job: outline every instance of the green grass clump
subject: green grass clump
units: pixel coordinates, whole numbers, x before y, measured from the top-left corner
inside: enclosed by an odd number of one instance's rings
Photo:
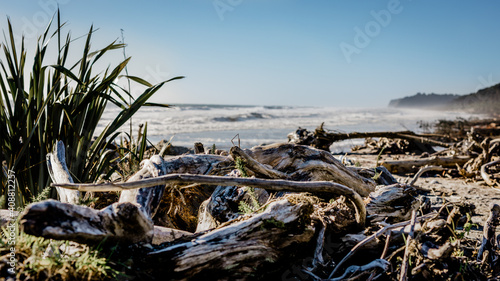
[[[62,140],[66,146],[66,162],[75,182],[94,182],[102,175],[108,176],[113,172],[111,162],[116,160],[114,151],[108,149],[120,133],[119,129],[143,106],[165,106],[169,105],[148,103],[148,99],[166,83],[183,77],[176,77],[154,85],[138,77],[122,74],[131,58],[126,58],[117,64],[101,70],[98,66],[107,58],[107,54],[126,46],[115,41],[102,48],[94,50],[91,46],[92,36],[96,31],[92,25],[84,38],[83,48],[79,45],[75,45],[70,33],[65,34],[58,11],[56,26],[52,19],[44,32],[38,39],[33,58],[27,58],[27,50],[24,40],[16,41],[10,19],[7,20],[8,31],[4,31],[4,42],[0,42],[0,86],[0,161],[2,165],[0,195],[7,194],[7,170],[14,170],[17,190],[16,206],[22,207],[45,189],[51,181],[45,162],[47,153],[51,152],[57,141]],[[109,102],[121,109],[112,121],[97,135],[96,129]],[[134,99],[129,90],[117,84],[120,77],[144,86],[145,90]],[[48,53],[55,54],[55,61],[47,63]],[[26,61],[32,62],[31,70],[27,71]],[[96,140],[91,140],[96,135]]]
[[[16,236],[16,259],[15,280],[112,280],[122,275],[120,272],[113,268],[108,260],[100,254],[100,247],[90,247],[86,245],[78,245],[78,252],[70,254],[64,253],[61,248],[68,247],[71,242],[67,241],[57,241],[29,235],[19,231]],[[2,237],[0,240],[0,255],[2,256],[10,254],[10,246],[6,238],[8,234],[6,229],[2,229]],[[53,251],[49,254],[46,250],[49,248]]]

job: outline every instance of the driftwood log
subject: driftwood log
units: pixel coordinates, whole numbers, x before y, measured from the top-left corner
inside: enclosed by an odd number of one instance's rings
[[[457,156],[453,157],[434,157],[421,159],[403,160],[393,160],[391,161],[387,160],[382,162],[381,165],[387,168],[390,172],[395,174],[402,173],[414,173],[418,171],[421,167],[428,166],[440,166],[446,168],[456,168],[457,165],[461,166],[472,158],[469,156]]]
[[[364,138],[385,137],[389,138],[410,140],[420,144],[445,147],[446,148],[451,146],[451,144],[435,140],[429,137],[436,137],[436,135],[418,135],[411,131],[390,132],[353,132],[349,133],[331,132],[325,131],[323,127],[325,125],[323,124],[316,128],[314,132],[310,132],[304,129],[300,128],[295,132],[289,134],[288,137],[289,142],[292,143],[312,146],[316,148],[328,151],[332,143],[348,139]],[[442,135],[437,137],[443,137]]]
[[[255,276],[265,274],[270,270],[278,270],[275,265],[281,265],[276,261],[295,255],[306,255],[307,251],[298,251],[302,246],[313,238],[314,230],[309,225],[312,206],[307,204],[292,204],[286,199],[271,203],[264,212],[246,220],[240,221],[200,236],[188,242],[173,245],[148,254],[147,263],[155,269],[154,276],[162,276],[174,280],[189,280],[193,279],[200,280],[210,276],[210,280],[236,280],[251,275]],[[267,265],[266,270],[262,269]]]
[[[125,243],[152,242],[154,231],[153,223],[151,219],[156,210],[165,186],[152,186],[154,187],[143,188],[126,193],[121,197],[119,202],[111,205],[99,211],[83,206],[72,204],[67,204],[51,200],[29,205],[22,214],[21,221],[21,227],[26,233],[38,236],[43,236],[48,238],[70,240],[83,243],[93,244],[100,243],[105,239],[111,243],[121,242]],[[65,162],[64,144],[59,140],[56,150],[48,156],[49,169],[54,184],[73,183]],[[149,160],[145,160],[141,169],[131,180],[156,176],[163,173],[165,169],[158,157],[153,157]],[[77,203],[79,191],[63,189],[56,187],[59,193],[59,197],[69,203]]]
[[[83,206],[60,202],[53,200],[49,200],[29,205],[22,214],[20,222],[21,228],[25,233],[42,237],[61,240],[69,240],[81,243],[92,244],[98,244],[102,242],[131,244],[139,242],[152,242],[153,234],[153,225],[150,218],[146,216],[136,205],[128,202],[122,203],[115,203],[102,210],[96,210]]]
[[[273,169],[287,174],[288,178],[297,181],[332,181],[349,187],[355,190],[360,196],[366,196],[375,189],[375,182],[371,179],[362,177],[353,171],[346,167],[329,152],[302,145],[289,144],[274,144],[265,146],[255,147],[251,150],[245,150],[247,154],[261,164],[268,165]]]

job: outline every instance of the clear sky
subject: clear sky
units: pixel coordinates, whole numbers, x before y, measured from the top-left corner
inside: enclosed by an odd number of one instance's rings
[[[133,57],[128,69],[131,74],[144,77],[153,83],[181,74],[187,78],[166,85],[153,101],[168,103],[252,104],[259,105],[370,106],[386,106],[390,99],[426,92],[466,94],[500,82],[500,1],[383,0],[379,1],[329,0],[306,1],[292,0],[172,0],[141,1],[13,0],[0,0],[0,26],[5,31],[7,15],[12,19],[17,33],[24,32],[28,46],[34,46],[36,34],[40,34],[59,4],[63,20],[75,38],[85,34],[92,24],[99,29],[95,36],[93,46],[102,47],[116,39],[121,40],[121,28],[124,32],[127,55]],[[110,63],[116,63],[123,55],[119,52],[109,57]]]

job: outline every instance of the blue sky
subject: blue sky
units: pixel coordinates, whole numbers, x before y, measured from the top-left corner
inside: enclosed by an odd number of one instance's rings
[[[386,0],[382,1],[322,0],[315,1],[251,0],[96,1],[58,0],[20,1],[0,0],[0,27],[6,29],[6,15],[10,16],[18,33],[25,33],[28,46],[35,46],[35,33],[41,33],[59,3],[63,20],[68,22],[67,28],[75,38],[86,33],[91,24],[100,29],[95,35],[93,46],[97,48],[121,37],[121,29],[125,30],[126,54],[133,57],[128,69],[131,74],[144,77],[154,84],[173,76],[184,75],[185,79],[168,84],[154,97],[154,101],[166,103],[186,103],[339,106],[346,107],[386,106],[390,99],[426,92],[466,94],[500,82],[500,38],[498,34],[500,1],[460,1]],[[123,58],[121,52],[108,57],[110,65]]]

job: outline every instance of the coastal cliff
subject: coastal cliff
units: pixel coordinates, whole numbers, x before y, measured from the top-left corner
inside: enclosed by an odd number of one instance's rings
[[[389,107],[400,108],[412,108],[435,109],[460,110],[476,113],[497,114],[500,110],[500,84],[496,84],[496,85],[482,89],[474,93],[465,95],[447,94],[440,94],[430,93],[432,94],[418,93],[415,95],[389,101]]]

